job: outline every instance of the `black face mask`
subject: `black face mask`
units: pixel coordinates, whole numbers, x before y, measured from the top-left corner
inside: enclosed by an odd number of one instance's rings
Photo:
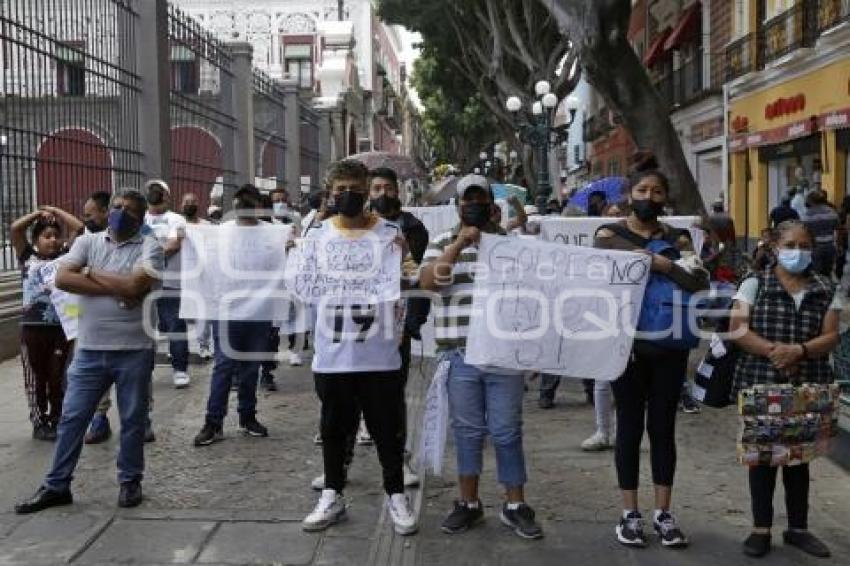
[[[648,222],[656,220],[658,216],[662,215],[664,212],[664,204],[647,199],[640,200],[632,200],[631,207],[637,218],[643,222]]]
[[[156,206],[162,204],[164,199],[164,196],[161,190],[151,190],[148,195],[147,200],[150,205]]]
[[[97,223],[93,220],[85,220],[84,224],[87,230],[91,233],[97,233],[105,230],[107,226],[102,226]]]
[[[197,215],[198,207],[197,205],[185,205],[183,208],[183,215],[188,218],[193,218]]]
[[[491,212],[491,207],[490,203],[465,203],[461,205],[460,218],[463,225],[475,227],[481,229],[485,227],[490,220]]]
[[[358,192],[348,190],[342,192],[335,200],[333,208],[335,212],[347,217],[352,218],[362,214],[366,200],[365,194]]]
[[[383,217],[391,216],[397,214],[401,209],[401,202],[399,198],[395,197],[390,197],[386,195],[381,195],[379,198],[369,200],[371,209]]]

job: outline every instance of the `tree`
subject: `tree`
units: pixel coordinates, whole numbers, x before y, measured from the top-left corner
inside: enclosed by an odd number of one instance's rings
[[[557,21],[562,33],[571,38],[585,77],[611,108],[622,116],[624,124],[640,148],[654,151],[661,167],[670,178],[674,196],[680,209],[686,212],[705,213],[704,205],[682,149],[681,143],[669,117],[669,109],[652,84],[642,63],[634,51],[627,38],[631,13],[631,0],[538,0],[539,5],[548,10]]]
[[[422,119],[424,132],[434,150],[437,161],[456,164],[463,170],[471,170],[482,148],[497,141],[499,130],[495,119],[485,108],[476,90],[472,88],[465,79],[460,79],[455,73],[444,74],[436,56],[426,48],[414,64],[411,80],[419,95],[424,108]]]
[[[491,117],[488,121],[493,126],[493,140],[504,139],[521,153],[526,170],[534,170],[531,150],[515,140],[513,118],[505,109],[504,102],[509,96],[519,96],[529,105],[536,81],[546,78],[553,82],[553,90],[561,99],[571,92],[579,78],[569,72],[573,65],[569,41],[560,34],[555,21],[548,11],[532,2],[517,2],[513,0],[383,0],[378,4],[383,20],[420,32],[423,38],[423,52],[437,63],[427,83],[433,88],[439,87],[443,95],[467,102],[471,93],[477,93],[477,99]],[[443,114],[446,119],[438,121],[450,124],[460,116],[451,105],[443,105],[439,99],[427,100],[427,92],[422,102],[433,117]],[[466,161],[476,159],[478,149]]]

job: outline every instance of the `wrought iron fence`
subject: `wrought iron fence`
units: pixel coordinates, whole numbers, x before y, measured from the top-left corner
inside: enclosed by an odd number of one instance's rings
[[[203,211],[213,197],[220,197],[226,189],[235,189],[235,172],[232,165],[233,141],[237,123],[232,113],[232,59],[229,49],[196,21],[169,4],[168,19],[169,60],[170,67],[171,183],[172,202],[176,204],[186,193],[194,193],[198,198]]]
[[[320,155],[319,114],[311,108],[303,101],[299,99],[301,120],[300,129],[300,139],[301,173],[302,177],[310,176],[310,191],[320,188],[322,181],[320,167]]]
[[[137,98],[139,91],[139,77],[136,72],[134,49],[135,13],[132,0],[71,0],[60,2],[47,2],[27,0],[3,0],[0,5],[0,153],[0,270],[13,269],[14,264],[9,241],[9,226],[14,219],[40,205],[50,204],[80,215],[87,196],[93,192],[128,185],[138,185],[141,180],[141,151],[138,145]]]
[[[818,4],[817,23],[818,31],[822,33],[842,23],[850,21],[850,0],[820,0]]]
[[[726,49],[725,55],[726,61],[726,82],[731,81],[737,78],[753,71],[759,68],[758,49],[758,34],[753,33],[742,37],[731,43]]]
[[[253,75],[254,139],[255,151],[255,177],[266,180],[269,185],[282,186],[285,176],[286,141],[284,135],[284,121],[285,111],[284,94],[267,75],[255,69]]]
[[[811,0],[804,0],[766,22],[763,27],[763,60],[765,64],[778,59],[799,48],[812,46],[817,37],[817,21],[816,17],[817,3]]]

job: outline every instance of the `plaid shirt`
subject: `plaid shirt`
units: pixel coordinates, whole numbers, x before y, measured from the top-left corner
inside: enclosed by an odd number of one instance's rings
[[[435,340],[438,351],[446,351],[459,348],[465,348],[472,311],[474,280],[478,251],[477,247],[471,246],[464,249],[453,266],[450,280],[441,285],[437,292],[441,296],[434,302],[435,326]],[[461,228],[458,224],[454,229],[437,236],[430,244],[424,255],[422,263],[423,266],[434,261],[444,253],[446,247],[456,239]],[[500,226],[490,223],[481,231],[487,233],[506,234]]]
[[[749,326],[752,331],[768,341],[789,344],[799,344],[815,338],[821,334],[824,318],[827,313],[835,292],[834,285],[821,275],[813,274],[807,286],[801,306],[798,310],[794,300],[782,286],[771,269],[757,275],[759,282],[759,289],[755,303],[751,308]],[[735,391],[748,388],[758,384],[769,384],[795,382],[832,383],[833,375],[828,356],[803,360],[799,366],[799,373],[795,376],[784,375],[775,369],[768,358],[747,352],[741,351],[735,367]]]

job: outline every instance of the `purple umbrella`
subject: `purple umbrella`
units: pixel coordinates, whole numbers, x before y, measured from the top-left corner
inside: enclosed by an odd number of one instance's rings
[[[623,192],[627,184],[627,179],[620,177],[609,177],[594,181],[577,191],[569,201],[569,205],[577,207],[587,212],[589,196],[595,192],[601,192],[605,194],[606,201],[609,203],[615,203],[623,200]]]

